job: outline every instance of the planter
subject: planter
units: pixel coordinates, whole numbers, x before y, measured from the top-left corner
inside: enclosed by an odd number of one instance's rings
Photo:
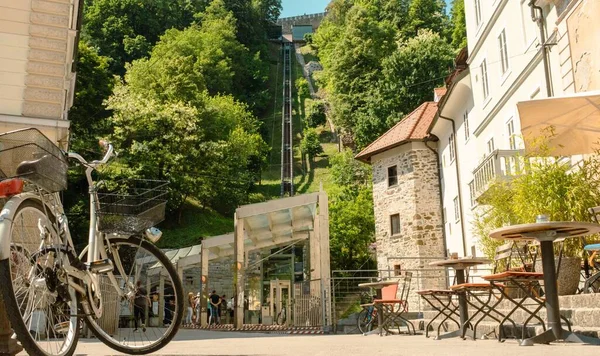
[[[563,256],[560,266],[560,271],[557,271],[558,283],[558,296],[576,294],[579,285],[581,265],[581,257],[567,257]],[[539,256],[534,268],[536,272],[543,272],[541,256]],[[555,262],[558,268],[558,256],[555,256]]]

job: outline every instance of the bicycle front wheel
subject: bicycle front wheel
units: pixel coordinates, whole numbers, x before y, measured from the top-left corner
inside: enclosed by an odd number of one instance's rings
[[[46,210],[38,199],[28,199],[20,203],[16,210],[11,227],[10,258],[0,261],[0,287],[9,320],[19,340],[29,355],[71,356],[74,352],[79,335],[79,319],[77,315],[78,296],[74,289],[68,285],[65,269],[69,264],[73,256],[68,254],[66,246],[62,244],[56,233],[54,216],[46,214]]]
[[[149,242],[138,237],[110,238],[106,256],[112,261],[114,268],[110,273],[98,275],[101,295],[102,317],[96,319],[91,316],[86,316],[86,323],[96,337],[108,346],[120,352],[131,354],[146,354],[154,352],[165,346],[175,335],[181,323],[184,303],[182,284],[173,265],[160,249]]]
[[[378,327],[377,317],[374,311],[369,309],[364,308],[358,315],[357,326],[360,332],[364,334],[369,332]]]

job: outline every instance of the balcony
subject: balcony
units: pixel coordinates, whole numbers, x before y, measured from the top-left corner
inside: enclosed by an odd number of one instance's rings
[[[523,167],[523,150],[495,150],[490,154],[474,169],[473,173],[474,179],[469,185],[472,205],[490,186],[494,181],[501,180],[509,180],[513,177],[519,174]]]

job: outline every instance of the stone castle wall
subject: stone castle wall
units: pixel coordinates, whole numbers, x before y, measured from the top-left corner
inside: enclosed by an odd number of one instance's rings
[[[446,283],[443,270],[432,271],[428,264],[432,260],[444,256],[443,223],[440,202],[438,173],[436,155],[421,142],[412,142],[373,157],[373,192],[376,232],[378,270],[391,270],[390,274],[394,276],[394,269],[399,266],[403,272],[407,270],[413,272],[409,302],[413,312],[416,305],[422,305],[414,291],[435,288],[444,288]],[[393,165],[397,166],[398,184],[388,188],[387,169]],[[400,214],[401,233],[392,236],[390,218],[394,214]]]
[[[315,14],[309,14],[285,18],[281,18],[277,20],[277,25],[281,25],[283,34],[292,34],[292,26],[303,25],[312,25],[314,31],[316,31],[324,17],[325,17],[326,13],[317,13]]]

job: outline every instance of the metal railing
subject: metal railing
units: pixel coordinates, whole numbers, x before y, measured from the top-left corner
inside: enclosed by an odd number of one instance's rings
[[[350,322],[353,314],[360,312],[360,304],[370,302],[374,292],[368,289],[359,288],[358,284],[378,281],[384,279],[403,278],[397,275],[398,271],[390,269],[382,270],[338,270],[332,271],[331,286],[332,319],[334,331],[340,333],[339,323]],[[416,292],[425,289],[437,288],[442,289],[447,288],[454,283],[454,269],[438,267],[429,267],[426,263],[427,267],[401,269],[401,273],[412,272],[412,277],[408,302],[408,312],[420,313],[426,309],[426,305]],[[471,270],[468,276],[468,282],[482,281],[480,277],[490,273],[490,268],[479,265],[479,268]],[[412,257],[390,257],[391,260],[414,260],[420,258]],[[428,259],[434,260],[442,259],[433,257]]]
[[[488,155],[473,171],[473,181],[469,185],[473,200],[479,198],[489,187],[492,182],[496,180],[507,180],[519,174],[523,169],[523,150],[501,150],[497,149]]]

